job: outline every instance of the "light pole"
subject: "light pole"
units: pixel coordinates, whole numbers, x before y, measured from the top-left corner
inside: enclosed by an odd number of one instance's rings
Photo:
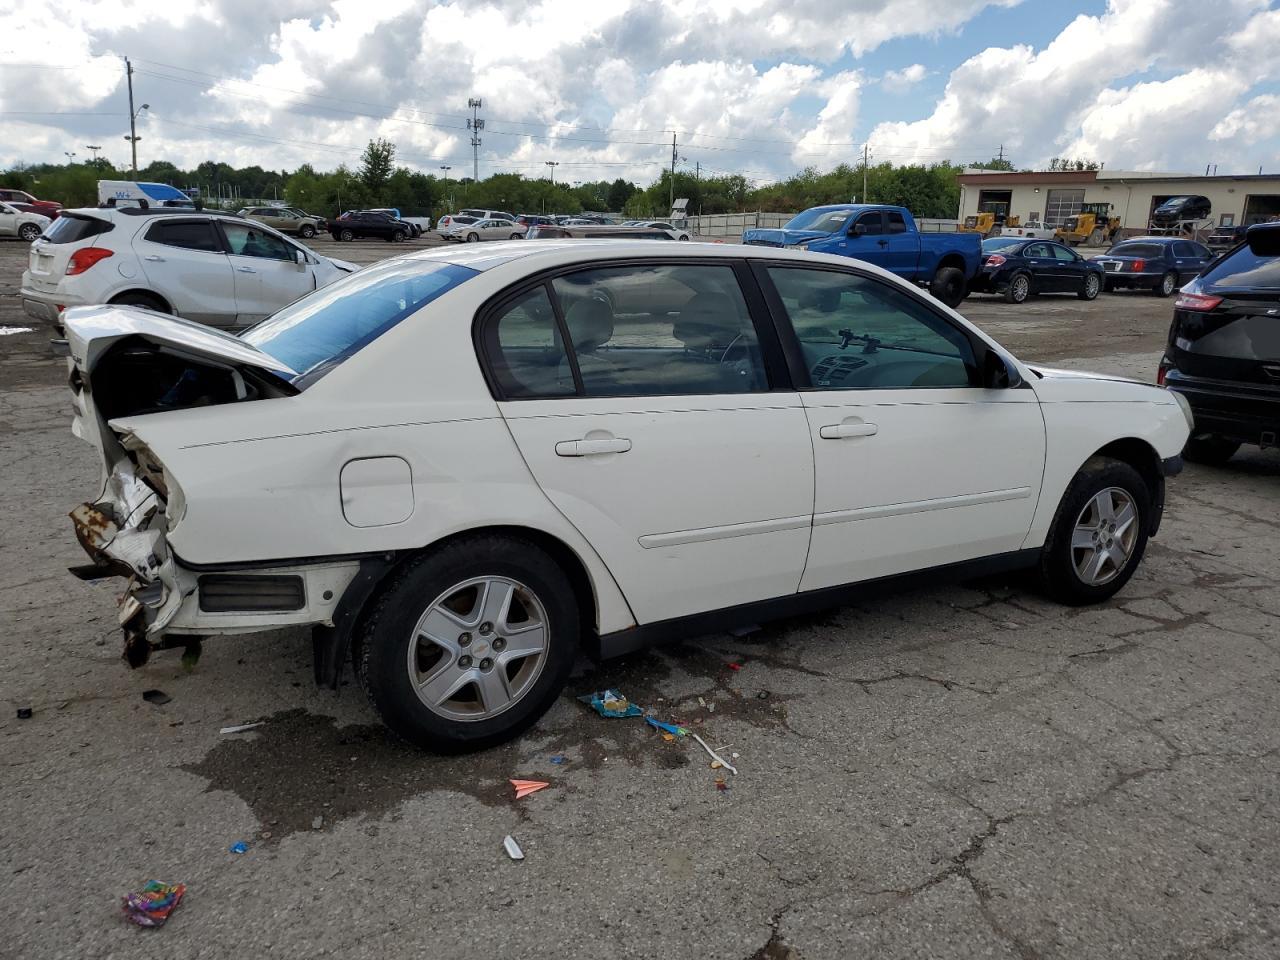
[[[444,171],[444,178],[449,181],[449,171],[453,168],[448,165],[440,165],[439,169]]]
[[[131,117],[130,122],[131,134],[123,138],[131,143],[131,174],[136,177],[137,173],[136,159],[136,142],[142,138],[136,134],[136,118],[143,111],[149,109],[149,104],[142,104],[136,111],[132,111],[132,96],[130,92]]]
[[[93,151],[93,163],[96,167],[98,158],[97,155],[99,150],[101,150],[101,145],[85,145],[85,148]]]
[[[552,186],[555,182],[554,179],[555,167],[559,165],[559,161],[544,161],[544,164],[550,168],[550,175]]]
[[[64,156],[68,157],[68,165],[74,165],[74,160],[77,154],[73,152],[64,151]]]

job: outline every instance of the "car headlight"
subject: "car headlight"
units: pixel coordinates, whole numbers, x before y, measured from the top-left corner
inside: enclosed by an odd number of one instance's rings
[[[785,249],[802,250],[808,250],[808,242],[798,242],[800,243],[788,244],[783,245]]]
[[[1194,430],[1195,424],[1194,414],[1191,405],[1185,396],[1178,391],[1170,391],[1181,410],[1188,426],[1188,430]]]

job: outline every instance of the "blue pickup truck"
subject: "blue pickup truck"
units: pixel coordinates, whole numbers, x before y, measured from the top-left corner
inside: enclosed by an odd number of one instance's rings
[[[798,248],[859,259],[884,268],[908,280],[927,285],[931,295],[952,308],[963,301],[982,264],[981,239],[977,233],[920,234],[912,216],[904,207],[886,205],[846,204],[813,207],[799,214],[780,229],[753,229],[743,232],[743,244]]]

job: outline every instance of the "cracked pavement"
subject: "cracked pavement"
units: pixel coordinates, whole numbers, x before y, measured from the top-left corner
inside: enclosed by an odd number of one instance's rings
[[[96,488],[90,448],[70,436],[60,370],[39,333],[0,337],[0,487],[6,521],[0,558],[0,610],[7,628],[1,652],[0,902],[7,937],[0,954],[22,957],[452,956],[782,958],[1274,958],[1280,951],[1280,455],[1247,450],[1221,470],[1192,466],[1171,485],[1165,524],[1135,579],[1108,605],[1062,609],[1007,578],[913,592],[772,624],[746,636],[712,635],[604,665],[582,663],[565,698],[521,741],[475,756],[442,758],[413,754],[385,734],[353,685],[336,696],[312,687],[309,638],[302,631],[210,640],[191,671],[173,650],[133,673],[120,662],[112,583],[80,584],[64,568],[82,561],[65,513]],[[1169,301],[1116,294],[1093,302],[1044,298],[1023,310],[976,299],[965,310],[1023,357],[1149,378],[1166,331]],[[736,754],[737,777],[713,769],[696,743],[668,743],[638,720],[603,720],[571,697],[607,685],[696,729],[711,746]],[[153,878],[188,883],[187,899],[161,931],[133,929],[119,918],[119,896]],[[16,300],[17,244],[0,245],[0,323],[21,323]],[[550,780],[551,788],[514,803],[507,777]],[[505,834],[519,840],[527,860],[513,864],[501,850]],[[264,720],[250,733],[220,736],[222,725]],[[174,697],[162,707],[141,700],[154,687]],[[382,245],[344,245],[378,255]]]

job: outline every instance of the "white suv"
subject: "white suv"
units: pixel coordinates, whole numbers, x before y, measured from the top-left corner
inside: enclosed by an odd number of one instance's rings
[[[237,216],[200,211],[127,207],[66,210],[31,247],[28,269],[23,273],[21,295],[26,314],[57,325],[60,312],[70,306],[107,303],[140,306],[220,327],[235,328],[252,324],[300,297],[355,271],[355,265],[323,257],[269,228]]]
[[[770,248],[584,239],[460,246],[389,259],[298,302],[237,337],[147,312],[105,306],[66,311],[77,433],[97,447],[108,477],[100,495],[71,514],[92,563],[77,575],[128,580],[119,616],[131,664],[183,638],[313,625],[317,681],[335,685],[348,652],[375,707],[391,728],[418,745],[451,750],[495,744],[530,726],[559,697],[580,649],[610,657],[667,637],[710,633],[763,618],[834,606],[892,584],[1024,569],[1066,604],[1100,603],[1127,583],[1161,521],[1166,477],[1178,471],[1191,420],[1185,399],[1153,385],[1023,365],[962,317],[891,273],[848,258]]]

